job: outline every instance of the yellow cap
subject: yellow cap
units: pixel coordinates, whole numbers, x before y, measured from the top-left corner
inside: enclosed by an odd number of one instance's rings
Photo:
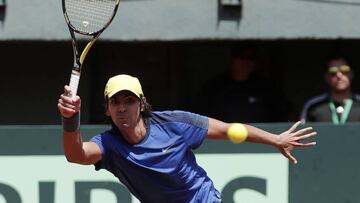
[[[131,75],[122,74],[121,75],[117,75],[110,78],[107,83],[104,92],[104,96],[109,98],[111,97],[120,91],[127,90],[135,94],[139,98],[144,95],[142,89],[141,85],[138,79],[138,78],[130,76]]]

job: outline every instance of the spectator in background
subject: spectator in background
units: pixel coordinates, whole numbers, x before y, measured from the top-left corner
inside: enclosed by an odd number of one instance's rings
[[[353,93],[351,89],[351,82],[354,76],[350,66],[345,58],[336,56],[327,61],[325,74],[323,75],[328,88],[327,92],[312,98],[307,101],[304,106],[301,115],[301,120],[303,123],[308,122],[331,122],[336,125],[343,124],[347,122],[360,121],[360,95]]]
[[[199,107],[198,108],[201,113],[229,122],[240,121],[247,123],[266,122],[274,122],[283,121],[286,105],[284,105],[280,88],[275,88],[274,83],[257,74],[255,57],[256,55],[255,50],[251,47],[247,46],[245,47],[234,48],[231,53],[230,68],[223,74],[209,81],[201,90],[199,94],[200,99],[198,103]]]

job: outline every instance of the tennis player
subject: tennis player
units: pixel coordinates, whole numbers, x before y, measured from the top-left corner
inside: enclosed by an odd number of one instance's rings
[[[218,203],[222,201],[220,193],[216,190],[213,183],[202,168],[197,164],[193,150],[199,147],[205,138],[222,139],[229,139],[236,144],[243,141],[273,145],[286,157],[296,165],[297,161],[290,153],[296,148],[314,146],[315,142],[304,143],[300,141],[316,136],[311,127],[296,130],[300,122],[295,123],[290,129],[278,135],[271,133],[249,125],[238,123],[227,123],[204,116],[182,111],[174,111],[152,112],[151,107],[147,102],[138,79],[128,75],[117,75],[108,80],[104,92],[106,108],[106,115],[110,117],[112,125],[111,129],[95,136],[88,142],[82,142],[80,127],[80,111],[81,101],[79,95],[71,100],[71,89],[65,85],[64,92],[59,98],[58,107],[62,117],[65,156],[69,162],[87,165],[94,164],[96,169],[106,169],[117,177],[128,189],[134,195],[142,202],[151,203]]]

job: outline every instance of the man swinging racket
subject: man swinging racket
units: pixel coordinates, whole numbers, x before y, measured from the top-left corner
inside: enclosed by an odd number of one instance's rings
[[[65,156],[69,162],[87,165],[95,164],[96,170],[106,169],[117,177],[140,202],[151,203],[218,203],[222,202],[220,193],[216,190],[213,183],[204,170],[197,164],[193,150],[199,147],[205,138],[216,139],[228,139],[234,143],[249,142],[266,144],[274,146],[287,158],[296,165],[297,161],[291,154],[295,148],[315,146],[315,142],[302,143],[301,141],[314,137],[317,133],[313,131],[311,127],[296,130],[300,122],[295,123],[290,129],[278,135],[260,129],[250,125],[238,123],[226,123],[216,119],[184,111],[151,111],[151,107],[145,97],[138,78],[127,75],[116,75],[108,80],[104,93],[106,115],[111,118],[112,129],[94,136],[89,142],[83,142],[81,138],[80,121],[80,111],[81,101],[79,95],[72,98],[69,86],[65,86],[64,91],[58,101],[58,108],[62,117]]]

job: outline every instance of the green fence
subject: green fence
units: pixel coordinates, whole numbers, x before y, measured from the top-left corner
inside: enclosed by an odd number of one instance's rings
[[[358,157],[360,149],[357,145],[360,141],[360,123],[355,123],[342,126],[334,126],[330,124],[313,124],[314,129],[318,132],[319,136],[313,139],[318,143],[315,148],[299,149],[293,153],[300,162],[296,165],[292,165],[273,148],[269,146],[248,143],[237,145],[224,141],[206,140],[196,153],[199,164],[206,169],[218,189],[222,192],[224,203],[239,202],[264,203],[330,203],[353,203],[360,202],[360,190],[357,186],[360,182],[360,166]],[[0,126],[0,159],[1,163],[0,176],[0,203],[93,203],[97,202],[116,203],[138,202],[111,174],[103,170],[96,172],[93,166],[83,166],[68,163],[63,155],[62,144],[62,132],[60,126]],[[108,128],[108,126],[82,126],[84,140],[88,140],[91,136]],[[257,124],[257,126],[275,133],[279,133],[287,129],[291,124],[281,123],[283,124]]]

